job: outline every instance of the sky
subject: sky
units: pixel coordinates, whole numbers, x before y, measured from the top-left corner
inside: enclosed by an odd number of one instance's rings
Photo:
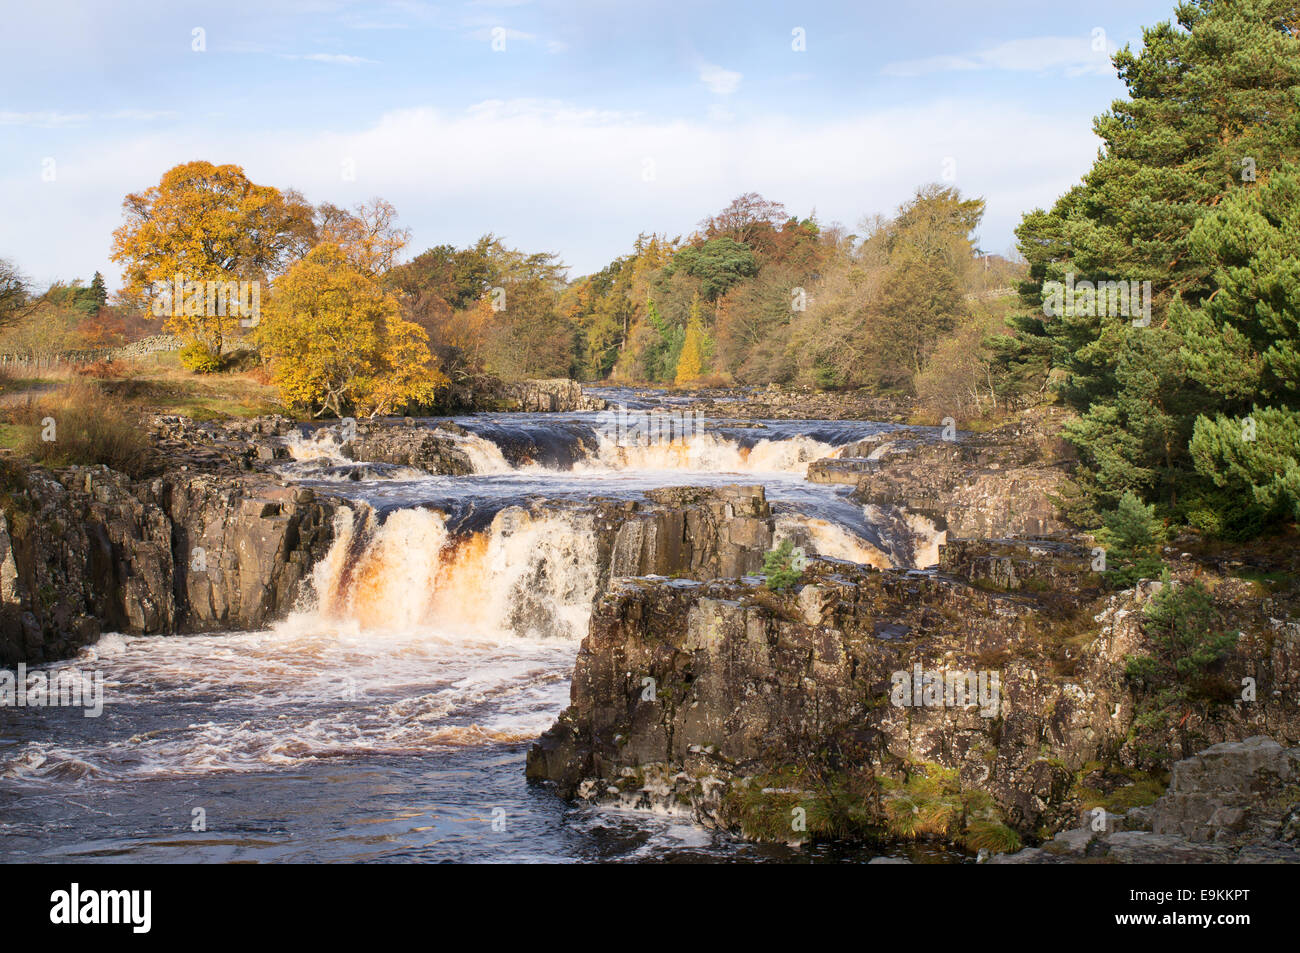
[[[628,252],[640,232],[684,236],[740,193],[756,191],[797,215],[854,228],[867,215],[892,212],[924,182],[946,182],[988,201],[978,245],[987,251],[1007,253],[1022,213],[1049,205],[1085,173],[1100,148],[1091,121],[1125,93],[1108,56],[1128,43],[1140,48],[1142,28],[1172,17],[1173,0],[1096,0],[1088,5],[1039,0],[789,3],[626,0],[476,0],[469,2],[310,0],[43,0],[20,4],[5,0],[0,32],[0,252],[39,285],[103,272],[115,289],[122,273],[108,256],[125,194],[156,185],[166,168],[194,159],[241,165],[254,183],[298,189],[311,201],[351,206],[377,196],[392,202],[412,236],[406,258],[437,244],[467,245],[488,231],[523,250],[556,252],[577,278]]]

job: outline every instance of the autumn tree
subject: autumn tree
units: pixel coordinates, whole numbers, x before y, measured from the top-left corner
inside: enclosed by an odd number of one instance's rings
[[[707,359],[708,340],[703,320],[701,303],[697,295],[692,304],[691,313],[676,370],[675,383],[679,385],[692,383],[703,376]]]
[[[4,259],[0,259],[0,328],[9,325],[30,311],[31,303],[26,280],[16,266]]]
[[[406,246],[410,237],[410,231],[397,226],[397,211],[391,204],[380,198],[373,198],[349,211],[324,202],[316,208],[313,239],[316,244],[337,244],[354,266],[372,276],[378,276],[388,271],[394,266],[397,254]]]
[[[183,282],[265,281],[279,273],[303,244],[303,235],[310,231],[311,208],[294,193],[287,197],[274,188],[253,184],[238,166],[195,161],[168,169],[157,186],[127,196],[123,204],[125,222],[113,234],[112,259],[124,268],[127,295],[145,301],[170,293],[178,277]],[[166,329],[213,354],[219,354],[225,340],[233,335],[241,316],[230,308],[186,307],[168,307]]]
[[[392,413],[409,404],[431,404],[448,379],[433,365],[424,330],[401,317],[397,300],[382,289],[376,279],[355,265],[338,245],[326,244],[318,246],[277,280],[255,336],[272,363],[273,380],[287,404],[308,408],[314,416],[358,414],[372,417]]]
[[[923,185],[891,218],[876,216],[862,222],[863,239],[851,253],[828,267],[809,291],[815,303],[793,324],[791,337],[801,371],[819,385],[883,387],[911,391],[936,346],[966,319],[965,293],[974,250],[971,234],[983,215],[983,200],[963,198],[956,189]]]
[[[788,217],[785,208],[781,203],[767,200],[756,192],[740,195],[719,213],[704,220],[699,224],[704,228],[706,238],[726,237],[739,244],[743,244],[750,248],[765,248],[769,243],[774,232]]]

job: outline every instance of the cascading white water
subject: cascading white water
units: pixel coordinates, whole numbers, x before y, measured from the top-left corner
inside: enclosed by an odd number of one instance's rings
[[[882,569],[893,568],[897,565],[886,553],[838,525],[827,520],[792,514],[781,514],[775,519],[774,543],[778,545],[786,539],[790,539],[813,555],[849,561]]]
[[[363,629],[398,631],[425,627],[466,635],[514,633],[526,637],[580,638],[585,632],[599,577],[591,516],[566,510],[539,518],[516,506],[500,511],[488,529],[464,538],[451,535],[441,512],[420,508],[396,510],[378,525],[346,508],[336,515],[334,544],[312,575],[316,614],[331,622],[347,621]]]
[[[463,451],[470,462],[474,473],[479,474],[501,473],[510,471],[512,467],[499,447],[491,441],[472,433],[458,434],[449,432],[445,435],[453,440]]]
[[[331,482],[328,493],[353,502],[337,511],[334,542],[311,573],[310,597],[288,618],[261,632],[141,637],[108,635],[65,664],[104,672],[106,718],[86,728],[79,713],[60,719],[0,721],[0,794],[42,792],[74,792],[63,828],[73,856],[86,847],[84,812],[123,819],[118,829],[102,837],[117,852],[166,850],[152,833],[159,791],[178,777],[184,791],[201,791],[216,808],[214,828],[188,847],[225,860],[298,847],[310,861],[322,849],[344,859],[381,857],[392,848],[387,831],[440,859],[456,855],[443,842],[482,829],[481,819],[503,803],[529,855],[553,830],[525,827],[535,804],[517,792],[523,746],[553,724],[567,702],[574,657],[587,628],[601,576],[593,517],[576,503],[589,494],[639,501],[648,489],[673,484],[763,483],[777,511],[776,539],[794,538],[811,553],[878,566],[905,561],[905,545],[887,555],[861,537],[888,523],[877,544],[889,548],[906,532],[905,514],[862,515],[843,488],[807,484],[802,478],[808,462],[838,453],[837,446],[797,434],[742,446],[751,435],[728,428],[654,446],[620,447],[604,440],[571,473],[539,464],[511,467],[497,443],[478,435],[439,430],[439,438],[456,444],[481,480],[348,459],[330,429],[286,439],[294,463],[279,469],[288,480]],[[535,455],[559,468],[590,441],[581,423],[567,422],[556,441],[535,421],[526,435],[492,423],[513,455],[531,439],[567,452]],[[285,838],[261,837],[254,848],[244,830],[221,832],[225,807],[269,806],[269,816],[292,818]],[[409,814],[409,805],[437,804],[437,816],[462,796],[461,812],[435,834],[427,833],[438,820]],[[377,778],[394,799],[378,838],[372,814]],[[931,559],[937,535],[917,522],[916,561]],[[50,824],[43,818],[21,835],[47,853]],[[479,856],[497,858],[501,835],[492,833]],[[357,787],[330,799],[342,777],[355,777]],[[565,856],[572,831],[549,849]],[[524,503],[502,508],[485,527],[483,514],[511,501]],[[302,806],[322,797],[310,820]],[[12,816],[0,828],[13,843]],[[133,797],[143,813],[129,813]]]
[[[420,755],[436,749],[525,742],[549,727],[564,701],[577,642],[585,633],[598,584],[592,517],[567,510],[539,518],[517,507],[501,511],[488,529],[461,539],[448,532],[443,514],[422,508],[396,510],[380,523],[369,510],[340,509],[336,515],[334,543],[312,572],[310,591],[298,610],[266,632],[174,637],[106,636],[66,666],[89,665],[106,672],[106,709],[144,714],[208,698],[202,717],[159,731],[89,743],[34,737],[9,754],[0,751],[0,778],[31,783],[205,775],[214,772],[253,772],[334,757]]]
[[[904,516],[911,531],[913,543],[913,566],[921,569],[933,567],[938,564],[940,547],[947,541],[947,530],[938,530],[930,520],[917,514],[908,513]]]
[[[290,433],[286,438],[286,446],[293,460],[299,462],[321,461],[339,465],[349,464],[354,462],[344,454],[336,432],[331,429],[322,429],[309,436],[296,431]],[[472,433],[457,433],[453,431],[438,431],[439,437],[457,445],[467,458],[474,474],[505,473],[513,469],[498,446],[491,441]],[[410,468],[405,468],[390,474],[390,478],[413,479],[426,475],[421,471]]]
[[[574,470],[684,470],[706,472],[769,473],[802,473],[810,462],[832,454],[836,448],[829,444],[802,436],[775,440],[761,440],[751,447],[742,446],[739,442],[713,433],[704,432],[682,438],[638,444],[623,445],[602,435],[595,457],[577,465]]]
[[[348,462],[343,455],[336,435],[328,429],[321,429],[310,435],[294,430],[285,437],[286,446],[292,459],[296,461],[309,461],[320,460],[339,463]]]

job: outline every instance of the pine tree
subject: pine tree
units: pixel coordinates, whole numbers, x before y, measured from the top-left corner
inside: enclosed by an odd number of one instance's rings
[[[1143,51],[1121,50],[1113,60],[1131,95],[1094,122],[1105,146],[1089,173],[1048,211],[1027,214],[1016,232],[1030,272],[1021,290],[1023,312],[1014,320],[1015,342],[1000,349],[999,368],[1028,386],[1038,386],[1047,375],[1062,398],[1082,415],[1067,433],[1082,458],[1073,517],[1094,522],[1129,490],[1179,511],[1197,504],[1206,481],[1189,447],[1196,418],[1217,411],[1229,393],[1236,408],[1250,407],[1255,397],[1250,354],[1266,352],[1257,338],[1249,347],[1245,331],[1230,331],[1221,344],[1206,343],[1226,322],[1213,305],[1206,315],[1197,314],[1200,301],[1214,293],[1223,274],[1208,254],[1209,235],[1192,240],[1197,222],[1249,192],[1286,162],[1300,159],[1300,14],[1294,0],[1196,0],[1178,5],[1176,19],[1145,30]],[[1108,314],[1104,308],[1085,306],[1045,315],[1045,282],[1065,282],[1070,275],[1076,280],[1151,282],[1151,320],[1134,325],[1135,313]]]
[[[98,313],[98,311],[106,306],[107,300],[107,291],[104,278],[100,272],[96,271],[93,276],[89,291],[94,305],[92,313]]]
[[[1280,518],[1300,519],[1300,167],[1292,165],[1274,171],[1255,189],[1235,193],[1195,227],[1190,244],[1213,267],[1216,292],[1200,309],[1180,308],[1177,313],[1184,332],[1186,361],[1191,373],[1216,399],[1215,413],[1197,418],[1189,449],[1199,473],[1215,488],[1200,494],[1188,518],[1205,530],[1229,536],[1249,536],[1261,531]]]

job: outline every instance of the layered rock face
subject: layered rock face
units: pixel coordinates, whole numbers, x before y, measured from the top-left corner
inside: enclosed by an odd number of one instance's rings
[[[315,499],[310,490],[288,488],[262,478],[179,471],[139,484],[105,467],[72,467],[56,475],[35,467],[24,471],[25,494],[11,494],[0,534],[0,664],[49,661],[70,656],[105,630],[141,634],[256,628],[289,611],[297,597],[301,582],[332,539],[333,502]]]
[[[1094,789],[1122,798],[1166,758],[1189,746],[1267,731],[1299,745],[1300,646],[1282,643],[1266,619],[1242,615],[1240,641],[1220,676],[1228,687],[1249,676],[1260,687],[1257,699],[1219,708],[1193,705],[1177,726],[1135,742],[1138,700],[1124,675],[1127,657],[1157,650],[1141,629],[1142,610],[1159,586],[1102,595],[1086,549],[1057,540],[966,541],[943,552],[944,572],[873,571],[822,561],[814,563],[797,593],[778,594],[746,581],[693,583],[645,579],[618,580],[597,607],[575,667],[570,706],[528,754],[528,775],[555,784],[559,793],[688,812],[703,821],[754,836],[774,836],[751,828],[754,806],[765,797],[785,798],[788,806],[828,811],[828,792],[866,786],[859,804],[883,829],[892,802],[883,792],[902,790],[919,771],[950,772],[961,790],[989,797],[1000,819],[1026,839],[1070,825]]]
[[[1008,536],[1034,536],[1069,532],[1070,527],[1051,501],[1060,491],[1073,460],[1069,447],[1055,435],[1058,413],[1049,408],[1023,415],[1012,424],[984,434],[962,433],[960,439],[946,440],[904,431],[846,448],[835,458],[818,461],[809,467],[809,480],[856,484],[855,498],[864,504],[898,507],[931,521],[937,530],[954,537],[986,538]]]
[[[676,777],[669,800],[685,801],[710,822],[731,826],[720,792],[751,777],[780,773],[813,746],[853,746],[856,764],[880,773],[905,773],[908,762],[927,761],[955,768],[967,782],[991,793],[1014,823],[1031,828],[1051,818],[1071,780],[1068,769],[1040,755],[1039,740],[1051,735],[1067,760],[1087,761],[1104,741],[1111,713],[1096,695],[1038,675],[1053,659],[1036,638],[1049,610],[1036,599],[981,590],[935,574],[867,571],[842,565],[817,564],[813,581],[794,596],[779,596],[745,583],[667,584],[650,580],[622,580],[599,604],[575,668],[571,706],[529,754],[529,776],[555,782],[562,794],[622,789],[627,778],[641,776],[649,764]],[[977,676],[969,704],[948,708],[890,703],[896,673],[914,674],[918,665],[923,673],[970,672]],[[983,707],[978,694],[979,673],[997,674],[997,692],[986,677]],[[656,685],[653,700],[643,695],[646,678]]]
[[[772,548],[773,520],[763,486],[737,486],[715,488],[675,487],[651,491],[647,495],[654,506],[637,510],[639,516],[622,522],[614,539],[609,559],[610,578],[651,575],[682,576],[696,580],[741,576],[761,570],[764,554]]]

